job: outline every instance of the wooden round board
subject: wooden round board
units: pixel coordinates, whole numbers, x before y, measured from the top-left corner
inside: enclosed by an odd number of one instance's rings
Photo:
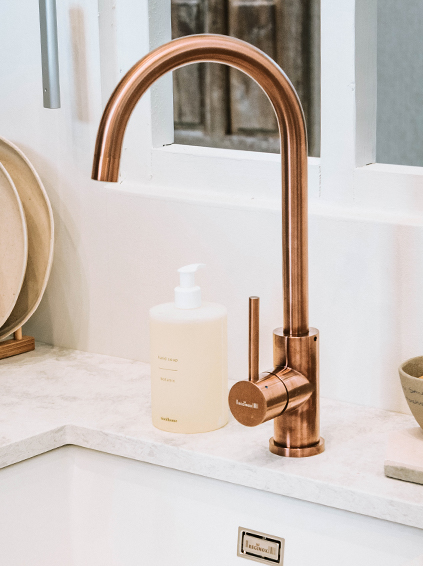
[[[18,298],[24,279],[26,269],[28,252],[28,239],[26,222],[23,207],[14,183],[4,167],[0,162],[0,227],[1,231],[0,240],[0,324],[1,327],[8,318],[14,307]]]
[[[52,264],[54,236],[54,226],[51,206],[45,190],[37,173],[32,165],[20,149],[0,136],[0,161],[9,174],[14,183],[22,203],[26,219],[28,235],[28,256],[27,267],[21,290],[15,305],[9,317],[0,329],[0,339],[5,338],[23,325],[30,317],[39,305],[47,284]]]

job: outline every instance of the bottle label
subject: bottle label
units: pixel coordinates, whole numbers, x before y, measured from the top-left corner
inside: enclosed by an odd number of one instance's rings
[[[160,371],[160,381],[167,383],[175,383],[176,372],[178,372],[178,359],[176,358],[166,356],[158,355],[158,368]]]

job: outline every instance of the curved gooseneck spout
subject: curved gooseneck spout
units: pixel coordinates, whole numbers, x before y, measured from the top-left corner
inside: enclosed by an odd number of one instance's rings
[[[270,99],[276,114],[280,131],[282,162],[282,244],[284,319],[283,335],[298,337],[308,335],[308,251],[307,230],[308,220],[307,197],[307,137],[303,111],[297,95],[289,79],[276,63],[261,51],[246,42],[226,36],[206,34],[176,39],[152,51],[131,68],[115,89],[105,109],[98,132],[93,167],[92,179],[113,182],[117,182],[123,137],[130,116],[139,99],[156,80],[166,73],[188,64],[200,62],[217,62],[227,64],[244,72],[259,84]]]

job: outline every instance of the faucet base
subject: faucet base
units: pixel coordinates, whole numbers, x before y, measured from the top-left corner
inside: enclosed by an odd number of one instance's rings
[[[321,437],[318,443],[311,446],[300,448],[285,447],[277,444],[272,436],[269,441],[269,449],[272,453],[280,456],[300,458],[303,457],[307,457],[317,455],[321,453],[325,450],[325,440]]]

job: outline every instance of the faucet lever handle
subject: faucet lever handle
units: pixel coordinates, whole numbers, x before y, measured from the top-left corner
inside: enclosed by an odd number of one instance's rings
[[[256,296],[251,296],[249,299],[249,381],[256,382],[259,380],[259,307],[260,299]]]

